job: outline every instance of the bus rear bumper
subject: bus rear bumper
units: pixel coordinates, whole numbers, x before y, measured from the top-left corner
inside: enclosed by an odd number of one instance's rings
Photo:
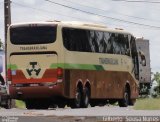
[[[47,98],[51,98],[55,96],[62,96],[63,94],[62,84],[60,83],[58,83],[53,85],[47,86],[42,86],[34,84],[29,84],[29,86],[24,86],[22,87],[10,85],[9,89],[10,95],[12,99],[18,99],[22,100],[27,99],[36,99]]]

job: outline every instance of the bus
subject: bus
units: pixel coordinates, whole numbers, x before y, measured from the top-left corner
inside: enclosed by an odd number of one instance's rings
[[[139,78],[138,54],[135,41],[135,37],[130,33],[120,29],[110,29],[103,25],[98,24],[78,22],[48,21],[44,22],[33,22],[13,24],[8,28],[7,51],[7,79],[9,86],[10,98],[22,100],[25,102],[27,109],[46,109],[52,105],[57,105],[62,108],[66,105],[70,106],[72,108],[86,108],[89,104],[92,106],[103,105],[109,102],[110,103],[118,102],[120,107],[126,107],[129,105],[133,105],[138,96],[138,76]]]

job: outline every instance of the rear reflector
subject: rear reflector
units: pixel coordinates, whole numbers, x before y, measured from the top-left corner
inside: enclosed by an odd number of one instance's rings
[[[7,72],[7,77],[8,81],[11,81],[11,69],[8,69]]]
[[[57,77],[58,79],[62,79],[63,75],[63,69],[61,68],[57,68]]]

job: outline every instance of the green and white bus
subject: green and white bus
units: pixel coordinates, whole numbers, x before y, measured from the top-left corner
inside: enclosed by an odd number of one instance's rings
[[[89,103],[92,106],[101,104],[117,102],[118,100],[119,106],[124,107],[134,104],[135,101],[138,96],[138,77],[139,73],[138,58],[138,54],[135,42],[135,37],[131,34],[120,29],[110,29],[102,25],[79,22],[71,22],[52,21],[48,22],[37,22],[13,24],[9,27],[7,43],[7,68],[8,74],[7,79],[8,81],[10,94],[13,99],[17,99],[25,101],[27,109],[47,109],[50,105],[55,104],[61,107],[68,105],[74,108],[88,107]]]

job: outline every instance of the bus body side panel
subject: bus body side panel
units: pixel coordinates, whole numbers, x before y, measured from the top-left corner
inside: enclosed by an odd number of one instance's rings
[[[138,93],[137,88],[137,87],[134,80],[130,74],[126,72],[107,71],[94,71],[80,70],[76,70],[70,69],[72,70],[66,70],[68,79],[67,79],[64,81],[70,84],[67,85],[66,86],[66,95],[69,95],[70,98],[74,98],[75,97],[76,87],[78,81],[82,81],[84,87],[86,81],[89,81],[91,86],[91,99],[118,99],[123,98],[124,87],[125,87],[127,80],[130,85],[131,94],[131,98],[137,98]],[[70,80],[69,79],[70,77]],[[70,83],[69,82],[70,81]]]
[[[119,55],[112,55],[93,53],[74,52],[70,52],[66,50],[65,53],[64,67],[65,71],[65,96],[69,98],[74,98],[75,96],[76,91],[77,83],[80,82],[82,83],[84,88],[86,82],[88,81],[90,83],[91,89],[91,99],[119,99],[124,97],[123,95],[126,84],[128,83],[130,87],[131,97],[132,98],[134,99],[138,97],[138,86],[137,81],[134,77],[133,72],[132,74],[133,66],[131,57],[127,56]],[[101,63],[100,59],[105,59],[106,62]]]

